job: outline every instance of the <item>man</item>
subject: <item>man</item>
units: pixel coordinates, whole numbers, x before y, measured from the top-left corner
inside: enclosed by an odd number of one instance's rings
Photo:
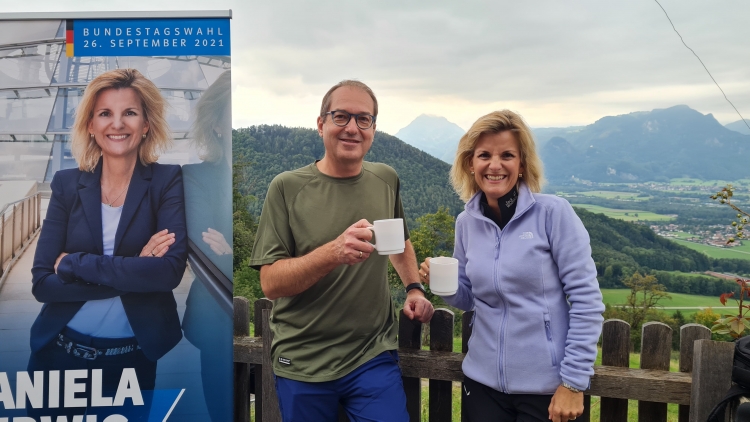
[[[324,97],[317,125],[325,146],[325,157],[305,167],[278,175],[271,183],[262,211],[250,265],[260,270],[261,286],[266,296],[274,301],[271,323],[274,339],[271,353],[283,421],[337,421],[338,405],[342,405],[352,420],[407,421],[406,405],[397,355],[397,319],[387,282],[387,257],[379,255],[370,243],[372,232],[367,228],[377,219],[404,218],[399,189],[399,179],[392,168],[384,164],[365,162],[364,157],[372,145],[376,126],[377,100],[371,89],[361,82],[346,80],[332,87]],[[415,254],[405,225],[405,248],[403,253],[388,257],[408,289],[404,310],[407,317],[427,323],[434,312],[420,283]]]

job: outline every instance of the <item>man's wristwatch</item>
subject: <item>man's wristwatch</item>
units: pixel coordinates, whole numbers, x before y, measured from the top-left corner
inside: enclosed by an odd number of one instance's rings
[[[562,385],[565,388],[575,393],[580,393],[583,391],[581,390],[576,388],[567,383],[563,382]]]
[[[424,295],[426,293],[425,289],[421,283],[419,282],[408,284],[405,288],[407,294],[412,290],[417,289],[421,291]]]

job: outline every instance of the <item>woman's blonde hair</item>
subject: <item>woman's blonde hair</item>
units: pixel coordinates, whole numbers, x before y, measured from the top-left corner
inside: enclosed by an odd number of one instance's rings
[[[167,149],[171,144],[171,136],[165,110],[167,103],[156,86],[136,69],[117,69],[103,73],[90,82],[86,88],[75,114],[75,120],[71,133],[72,137],[71,150],[80,170],[93,172],[101,155],[101,149],[89,132],[88,127],[91,120],[96,102],[100,93],[109,89],[119,89],[132,88],[140,98],[145,120],[150,126],[145,138],[139,144],[138,152],[141,163],[147,165],[157,161],[160,153]]]
[[[450,178],[452,186],[461,199],[466,202],[478,191],[479,187],[470,171],[475,146],[482,135],[487,134],[495,134],[506,131],[511,131],[514,135],[519,144],[523,174],[522,178],[529,187],[532,192],[540,192],[544,183],[542,162],[537,154],[534,139],[531,131],[520,115],[508,110],[502,110],[493,112],[479,118],[459,141],[455,159],[450,172]]]
[[[231,132],[222,134],[215,131],[215,127],[221,124],[225,117],[225,113],[230,113],[231,95],[231,71],[227,70],[218,77],[216,81],[203,92],[196,106],[196,118],[193,127],[193,142],[199,152],[199,156],[203,161],[218,162],[226,153],[224,145],[231,145]]]

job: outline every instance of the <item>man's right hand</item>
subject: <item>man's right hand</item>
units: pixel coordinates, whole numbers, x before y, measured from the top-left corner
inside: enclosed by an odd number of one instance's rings
[[[262,266],[260,270],[260,277],[261,287],[267,298],[272,300],[282,297],[289,297],[294,296],[306,290],[340,265],[353,265],[365,261],[374,250],[374,246],[367,242],[372,239],[372,232],[368,229],[371,225],[367,220],[362,219],[349,227],[339,236],[322,246],[305,255],[278,260],[271,264]]]
[[[368,242],[373,238],[372,231],[368,228],[372,226],[366,219],[362,219],[350,226],[332,242],[333,255],[339,264],[353,265],[365,261],[374,250],[374,246]]]

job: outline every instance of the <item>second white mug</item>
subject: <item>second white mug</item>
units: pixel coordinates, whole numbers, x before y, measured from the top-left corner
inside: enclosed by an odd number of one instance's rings
[[[429,284],[431,292],[440,296],[449,296],[455,294],[458,288],[458,260],[451,257],[436,257],[430,258],[429,275]]]

